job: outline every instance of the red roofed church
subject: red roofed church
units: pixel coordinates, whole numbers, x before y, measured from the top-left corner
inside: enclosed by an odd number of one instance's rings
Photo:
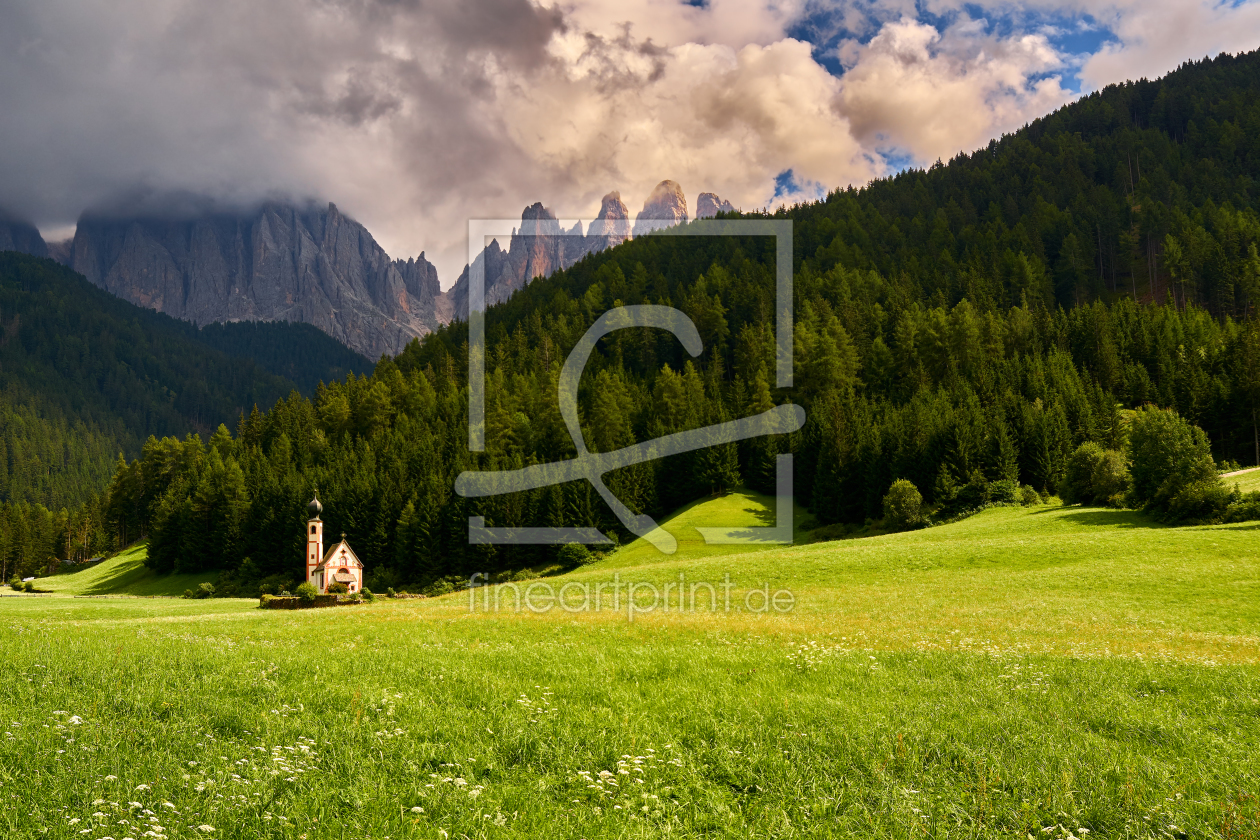
[[[345,583],[350,593],[359,592],[363,587],[363,565],[348,544],[343,533],[341,541],[325,553],[323,549],[323,523],[320,517],[323,507],[317,497],[308,504],[309,517],[307,531],[306,564],[306,580],[312,583],[321,594],[326,594],[330,583]]]

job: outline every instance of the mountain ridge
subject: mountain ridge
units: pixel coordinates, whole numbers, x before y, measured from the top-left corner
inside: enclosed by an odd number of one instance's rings
[[[299,321],[312,324],[365,356],[396,355],[407,342],[436,328],[433,299],[441,293],[434,267],[422,256],[405,261],[391,259],[362,225],[340,213],[335,204],[303,209],[270,201],[251,211],[223,212],[189,218],[127,217],[87,214],[79,220],[69,265],[94,284],[124,299],[200,325],[218,321]]]

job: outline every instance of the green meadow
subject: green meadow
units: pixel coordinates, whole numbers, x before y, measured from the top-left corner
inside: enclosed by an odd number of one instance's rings
[[[74,596],[100,596],[125,595],[145,597],[179,595],[186,589],[196,589],[201,582],[214,580],[217,573],[157,575],[143,564],[147,555],[147,545],[142,542],[78,572],[39,579],[39,591]]]
[[[1236,484],[1241,492],[1253,492],[1260,491],[1260,468],[1243,470],[1227,474],[1222,478],[1226,486],[1232,489]]]
[[[306,611],[262,611],[254,601],[70,597],[110,588],[158,595],[164,580],[147,576],[138,553],[53,581],[60,594],[0,599],[6,645],[0,688],[0,834],[7,838],[651,838],[670,837],[1191,838],[1260,837],[1260,534],[1255,524],[1169,529],[1133,512],[1053,506],[992,509],[952,525],[893,535],[782,547],[708,547],[699,540],[694,525],[762,526],[771,520],[760,497],[733,494],[684,510],[666,525],[681,540],[678,554],[667,557],[636,544],[567,575],[435,598]],[[678,609],[677,594],[712,583],[718,596]],[[766,609],[758,593],[790,592],[789,610]],[[673,585],[669,609],[654,596]]]

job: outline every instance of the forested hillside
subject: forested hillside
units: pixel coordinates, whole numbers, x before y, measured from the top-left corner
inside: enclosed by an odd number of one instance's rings
[[[20,546],[43,545],[43,561],[51,541],[66,551],[68,523],[92,513],[52,514],[48,512],[92,502],[108,485],[120,453],[136,458],[146,437],[208,432],[257,405],[270,406],[299,387],[312,394],[318,382],[370,367],[368,361],[308,325],[229,324],[203,330],[119,300],[52,261],[13,252],[0,253],[0,552],[31,553]],[[12,568],[7,557],[0,564]]]
[[[318,485],[330,534],[345,530],[377,585],[504,569],[544,558],[548,547],[468,547],[467,516],[482,513],[490,525],[591,524],[626,536],[589,486],[582,482],[470,503],[452,494],[454,478],[463,469],[504,468],[571,457],[574,451],[557,409],[556,382],[567,352],[597,316],[612,306],[649,302],[677,306],[695,320],[706,349],[695,361],[663,331],[624,331],[601,341],[582,381],[581,405],[587,443],[598,452],[795,401],[807,409],[806,427],[790,437],[733,444],[621,470],[608,483],[629,506],[655,515],[740,482],[768,490],[775,453],[796,452],[796,496],[823,522],[860,522],[880,515],[880,501],[895,478],[911,479],[931,504],[948,505],[968,487],[982,497],[991,482],[1058,492],[1074,449],[1088,440],[1114,450],[1125,443],[1125,411],[1149,404],[1174,409],[1209,433],[1216,458],[1256,461],[1255,407],[1260,397],[1259,285],[1260,54],[1186,66],[1163,80],[1110,87],[974,154],[775,214],[795,221],[796,389],[773,390],[773,249],[769,239],[642,237],[531,285],[488,313],[486,453],[467,453],[466,326],[454,324],[377,366],[374,377],[331,384],[310,400],[295,396],[268,413],[243,416],[234,436],[155,443],[113,479],[107,514],[114,540],[152,534],[150,561],[158,569],[224,568],[229,583],[300,574],[303,506]]]
[[[250,360],[267,372],[293,382],[304,394],[314,394],[319,383],[343,379],[350,373],[369,373],[374,363],[311,324],[290,322],[248,322],[211,323],[197,330],[178,321],[197,342],[232,357]]]

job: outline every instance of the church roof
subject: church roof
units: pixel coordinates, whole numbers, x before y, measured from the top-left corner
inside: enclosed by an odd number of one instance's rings
[[[362,568],[363,564],[357,557],[344,538],[339,542],[328,549],[319,565],[314,569],[318,571],[333,566],[339,567],[344,566]]]

